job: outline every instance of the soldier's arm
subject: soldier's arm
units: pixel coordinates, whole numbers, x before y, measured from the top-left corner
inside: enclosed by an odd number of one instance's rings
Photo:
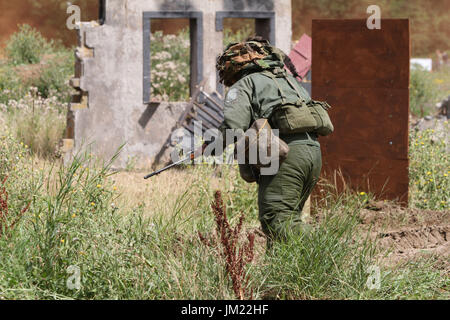
[[[250,126],[254,119],[252,104],[253,84],[250,78],[247,77],[242,79],[230,88],[225,98],[224,107],[224,120],[219,129],[223,138],[223,146],[224,148],[229,144],[234,142],[226,139],[227,135],[231,133],[237,136],[241,133],[245,132]]]

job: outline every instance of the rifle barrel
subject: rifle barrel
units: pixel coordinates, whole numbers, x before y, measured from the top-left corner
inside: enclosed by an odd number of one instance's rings
[[[192,152],[188,153],[187,157],[184,158],[167,166],[152,173],[151,173],[144,177],[144,179],[147,179],[151,177],[159,174],[175,166],[188,160],[192,160],[192,156],[193,152],[191,151]]]

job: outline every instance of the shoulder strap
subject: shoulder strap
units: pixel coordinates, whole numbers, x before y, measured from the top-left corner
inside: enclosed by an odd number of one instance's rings
[[[285,76],[285,78],[290,85],[296,92],[299,99],[304,100],[304,99],[301,94],[297,86],[293,83],[292,82],[289,78],[290,77]]]
[[[265,70],[261,73],[269,77],[274,81],[278,88],[281,96],[282,102],[282,104],[285,104],[287,100],[286,101],[286,97],[284,93],[284,92],[279,84],[276,80],[276,79],[275,75],[271,72],[267,70]]]

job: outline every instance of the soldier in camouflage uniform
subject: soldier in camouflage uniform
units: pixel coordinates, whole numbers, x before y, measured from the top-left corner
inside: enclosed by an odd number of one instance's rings
[[[224,121],[220,128],[224,135],[226,129],[241,130],[246,131],[257,118],[268,118],[272,128],[277,129],[270,116],[273,110],[278,106],[286,104],[295,104],[301,99],[307,102],[311,100],[310,96],[297,80],[284,69],[286,56],[283,52],[272,46],[265,40],[259,39],[250,39],[245,42],[237,44],[230,44],[217,60],[217,67],[221,80],[229,89],[226,95],[224,106]],[[258,196],[259,218],[270,248],[272,240],[283,239],[290,232],[303,232],[306,227],[301,220],[301,212],[307,199],[319,178],[322,164],[320,145],[317,138],[317,134],[312,132],[304,132],[284,135],[280,133],[280,138],[288,144],[289,148],[288,157],[281,165],[277,174],[273,175],[261,175],[258,181],[259,187]],[[289,69],[297,76],[295,69],[289,59]]]

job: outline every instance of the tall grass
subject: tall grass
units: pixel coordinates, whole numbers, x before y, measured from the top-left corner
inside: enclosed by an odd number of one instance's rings
[[[21,144],[27,146],[32,153],[43,158],[55,157],[58,147],[59,140],[62,138],[65,127],[65,105],[57,100],[56,96],[48,99],[41,97],[36,87],[32,89],[22,98],[17,101],[12,99],[8,104],[0,104],[0,111],[5,113],[5,121],[10,131]]]
[[[447,149],[445,131],[448,135],[449,126],[448,121],[444,121],[444,130],[438,134],[434,129],[429,129],[420,132],[412,130],[410,134],[410,166],[409,170],[410,184],[410,197],[409,201],[411,206],[424,209],[446,210],[450,209],[450,158]]]

